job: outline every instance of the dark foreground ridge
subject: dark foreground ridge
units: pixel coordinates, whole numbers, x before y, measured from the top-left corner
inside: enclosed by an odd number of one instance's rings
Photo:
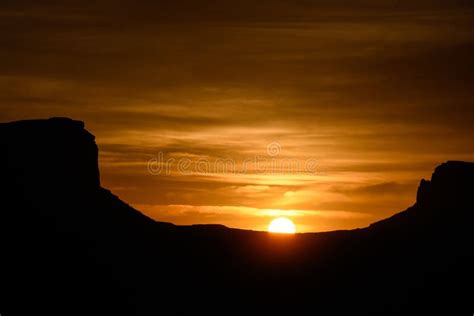
[[[93,135],[86,131],[82,122],[61,118],[0,124],[0,206],[0,232],[1,236],[0,315],[90,315],[265,314],[368,315],[472,315],[474,311],[473,286],[473,223],[474,163],[448,161],[435,169],[431,181],[421,180],[416,203],[407,210],[367,228],[350,231],[284,236],[218,227],[196,226],[184,227],[155,222],[129,206],[101,186],[97,159],[98,151]]]

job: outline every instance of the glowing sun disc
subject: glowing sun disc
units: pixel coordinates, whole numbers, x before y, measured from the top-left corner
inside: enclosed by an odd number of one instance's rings
[[[296,232],[296,229],[294,223],[289,219],[284,217],[280,217],[275,219],[270,223],[268,227],[268,231],[274,233],[281,233],[292,234]]]

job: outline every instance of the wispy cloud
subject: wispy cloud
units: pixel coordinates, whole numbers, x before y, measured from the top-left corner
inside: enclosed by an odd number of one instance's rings
[[[120,2],[103,0],[86,3],[74,1],[5,1],[0,12],[0,121],[38,117],[67,116],[86,121],[87,127],[96,135],[99,146],[103,183],[134,204],[207,206],[230,205],[259,209],[325,210],[335,212],[365,213],[381,218],[409,205],[414,199],[414,189],[419,178],[429,176],[433,167],[447,159],[474,160],[473,138],[474,132],[474,61],[474,5],[468,1],[324,1],[166,1]],[[317,159],[316,174],[197,174],[186,177],[177,172],[152,177],[147,170],[147,162],[161,152],[175,158],[207,159],[230,158],[241,164],[247,158],[266,155],[266,145],[276,141],[283,146],[278,158]],[[222,217],[217,218],[238,227],[263,227],[263,222],[254,222],[248,213],[231,214],[221,209]],[[331,221],[332,228],[369,224],[371,217],[349,222],[340,219]],[[173,218],[180,222],[205,222],[206,217],[194,209],[190,215]],[[317,226],[321,216],[309,221],[308,230],[326,229],[331,226]],[[155,218],[165,218],[156,209]]]

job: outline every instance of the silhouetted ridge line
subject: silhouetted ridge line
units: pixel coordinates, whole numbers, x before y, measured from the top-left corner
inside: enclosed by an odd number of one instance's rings
[[[0,241],[2,256],[0,275],[0,313],[7,315],[180,315],[197,314],[220,315],[229,311],[236,314],[302,314],[312,310],[324,315],[471,315],[474,311],[473,290],[473,265],[474,163],[449,161],[437,167],[430,180],[421,180],[416,203],[405,211],[361,229],[323,233],[296,234],[290,238],[259,232],[231,229],[221,225],[178,226],[153,221],[128,205],[100,185],[98,150],[94,136],[84,129],[84,123],[65,118],[53,118],[45,120],[30,120],[0,124]]]

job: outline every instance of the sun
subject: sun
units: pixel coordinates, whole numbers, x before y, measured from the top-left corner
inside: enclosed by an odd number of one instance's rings
[[[280,233],[293,234],[297,231],[296,230],[294,223],[289,219],[284,217],[280,217],[275,219],[270,223],[268,227],[268,231],[274,233]]]

